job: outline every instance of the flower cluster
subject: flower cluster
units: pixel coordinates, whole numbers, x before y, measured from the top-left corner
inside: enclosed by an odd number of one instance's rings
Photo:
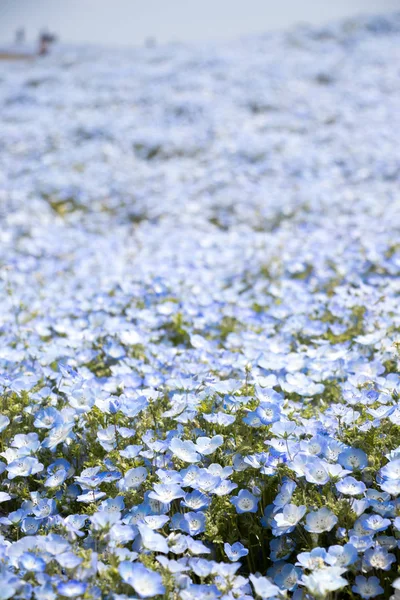
[[[206,600],[386,598],[400,589],[400,375],[399,354],[400,235],[398,133],[400,124],[399,99],[400,16],[392,15],[251,38],[235,43],[194,47],[176,45],[128,50],[64,48],[34,64],[5,64],[1,71],[0,272],[0,599],[58,600],[63,598],[119,600],[137,599]]]

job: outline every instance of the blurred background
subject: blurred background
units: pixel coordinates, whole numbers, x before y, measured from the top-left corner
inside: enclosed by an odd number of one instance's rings
[[[12,41],[18,28],[24,27],[27,40],[35,40],[39,31],[45,28],[57,34],[62,42],[121,45],[138,45],[151,38],[158,42],[181,41],[203,41],[217,39],[230,39],[238,36],[285,28],[300,23],[321,24],[343,17],[350,17],[365,13],[376,13],[400,10],[400,0],[278,0],[180,0],[0,0],[0,43]]]

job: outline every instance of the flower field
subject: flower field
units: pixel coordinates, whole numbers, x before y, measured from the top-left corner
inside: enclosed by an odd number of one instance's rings
[[[233,42],[123,49],[60,47],[51,55],[33,63],[0,62],[0,432],[0,599],[59,600],[63,598],[121,600],[144,598],[180,600],[325,599],[390,598],[400,587],[400,256],[400,14],[246,38]]]

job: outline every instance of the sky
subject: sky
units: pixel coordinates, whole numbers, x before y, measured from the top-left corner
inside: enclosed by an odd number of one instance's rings
[[[181,41],[202,41],[234,38],[244,35],[291,27],[299,22],[322,24],[338,18],[368,13],[377,13],[400,10],[400,0],[0,0],[0,43],[12,41],[16,29],[24,25],[28,39],[34,40],[39,30],[45,27],[58,34],[61,40],[65,42],[141,45],[146,38],[155,38],[158,42]]]

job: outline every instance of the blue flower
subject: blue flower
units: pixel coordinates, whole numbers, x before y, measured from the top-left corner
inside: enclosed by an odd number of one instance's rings
[[[341,576],[346,570],[338,567],[327,567],[316,570],[308,575],[303,575],[301,580],[304,585],[311,594],[317,597],[324,597],[328,594],[326,593],[338,590],[348,585],[348,581]]]
[[[363,560],[364,560],[365,564],[371,568],[387,571],[391,568],[391,564],[395,562],[396,558],[394,554],[390,553],[384,548],[380,546],[376,546],[375,548],[370,548],[365,552]]]
[[[356,470],[363,470],[368,464],[368,459],[366,453],[360,449],[354,448],[348,448],[340,453],[338,457],[338,462],[345,468],[351,471]]]
[[[257,512],[258,508],[258,500],[252,493],[247,490],[242,489],[237,496],[230,498],[231,503],[234,505],[238,514],[242,514],[248,512],[253,513]]]
[[[326,563],[332,566],[346,567],[355,563],[358,558],[358,554],[356,548],[352,544],[348,543],[343,546],[336,545],[334,546],[330,546],[326,555],[324,559]]]
[[[363,599],[367,600],[371,598],[374,598],[384,592],[384,589],[381,587],[379,579],[375,576],[367,578],[361,575],[357,575],[355,579],[355,585],[351,587],[353,592],[360,595]]]
[[[181,498],[185,496],[185,494],[180,486],[175,484],[154,484],[154,491],[149,492],[149,498],[156,500],[161,503],[169,503],[176,499]]]
[[[138,524],[137,526],[140,533],[141,541],[144,547],[145,548],[154,552],[161,552],[167,554],[169,551],[168,545],[166,539],[160,534],[155,532],[149,527],[144,524]]]
[[[62,596],[68,598],[75,598],[84,594],[87,588],[87,583],[75,580],[71,580],[66,582],[62,582],[57,585],[57,593]]]
[[[282,569],[278,572],[274,578],[274,582],[282,589],[291,591],[296,588],[301,577],[302,573],[301,569],[290,564],[285,564]]]
[[[148,475],[148,470],[144,467],[137,467],[128,470],[125,474],[123,478],[118,482],[118,486],[121,491],[126,491],[132,489],[138,489],[146,479]]]
[[[44,468],[43,464],[39,462],[36,458],[32,457],[23,457],[11,462],[6,468],[8,472],[8,478],[13,479],[16,477],[26,477],[41,472]]]
[[[215,450],[223,444],[223,436],[217,435],[212,438],[206,437],[201,437],[197,438],[196,443],[196,448],[199,453],[203,455],[209,455],[215,452]],[[194,462],[193,460],[189,462]]]
[[[233,562],[237,561],[241,558],[245,556],[249,553],[248,549],[243,546],[240,542],[236,542],[232,545],[225,543],[224,546],[224,550],[229,560]]]
[[[303,517],[307,510],[306,506],[299,506],[292,504],[286,504],[283,509],[282,513],[276,513],[272,522],[272,529],[274,535],[278,536],[292,532]]]
[[[162,579],[160,574],[148,569],[140,563],[133,563],[126,561],[124,561],[119,565],[118,570],[124,582],[130,585],[141,598],[149,598],[166,593],[165,592],[165,588],[162,583]]]
[[[188,512],[183,515],[183,520],[182,529],[187,533],[192,536],[197,535],[205,531],[206,518],[204,513],[199,511],[200,512]]]
[[[361,481],[356,480],[354,477],[349,476],[340,480],[336,485],[337,490],[345,495],[354,496],[363,494],[365,492],[366,488],[365,484]]]
[[[184,441],[177,438],[173,438],[170,443],[170,448],[174,455],[178,458],[184,462],[191,463],[195,463],[200,461],[200,457],[197,446],[192,442],[188,440]]]
[[[335,526],[338,521],[337,516],[328,508],[325,507],[313,512],[309,512],[306,518],[306,522],[305,529],[311,533],[321,533],[326,531],[330,531]]]
[[[32,572],[39,573],[45,571],[46,567],[46,562],[39,556],[31,552],[24,552],[21,556],[19,562],[21,567],[26,570]]]
[[[279,587],[273,584],[270,580],[265,577],[258,577],[252,574],[250,574],[249,578],[252,584],[257,595],[264,599],[268,599],[279,595]]]

